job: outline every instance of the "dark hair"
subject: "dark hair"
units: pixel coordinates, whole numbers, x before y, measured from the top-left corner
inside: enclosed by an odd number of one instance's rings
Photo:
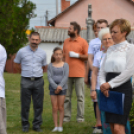
[[[55,49],[54,47],[53,53],[51,57],[51,63],[55,62],[55,59],[53,55],[57,50],[61,50],[62,52],[63,54],[63,52],[62,48],[58,47],[56,47]]]
[[[31,32],[30,36],[29,36],[31,39],[32,35],[39,36],[40,38],[40,34],[37,32]]]
[[[71,23],[69,24],[74,26],[74,30],[76,31],[77,29],[77,34],[80,34],[81,29],[80,25],[76,22],[75,21],[73,22],[69,22]]]
[[[93,24],[92,28],[94,32],[95,32],[95,31],[97,27],[97,23],[93,20]]]
[[[97,20],[96,24],[97,24],[100,23],[98,24],[105,23],[107,26],[108,28],[108,21],[104,19],[100,19],[98,20]]]

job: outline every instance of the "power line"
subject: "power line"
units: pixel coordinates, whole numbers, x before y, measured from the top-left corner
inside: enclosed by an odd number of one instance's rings
[[[53,4],[46,4],[42,3],[42,4],[37,3],[36,5],[38,6],[39,5],[51,5],[49,6],[53,5],[51,6],[55,5],[55,3]]]

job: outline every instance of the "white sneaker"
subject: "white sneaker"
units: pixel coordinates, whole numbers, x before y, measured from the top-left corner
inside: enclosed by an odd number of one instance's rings
[[[58,127],[58,132],[62,132],[63,131],[63,127]]]
[[[102,134],[102,129],[94,128],[96,129],[94,129],[92,134]]]
[[[58,131],[58,127],[56,127],[51,131],[54,132]]]

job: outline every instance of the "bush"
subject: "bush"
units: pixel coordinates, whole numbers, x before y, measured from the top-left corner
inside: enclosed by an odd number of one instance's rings
[[[133,99],[132,106],[129,117],[131,126],[131,133],[134,134],[134,101]]]

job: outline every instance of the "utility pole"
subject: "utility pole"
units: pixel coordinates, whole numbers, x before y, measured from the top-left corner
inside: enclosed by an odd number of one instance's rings
[[[46,10],[45,21],[46,19],[45,24],[47,27],[48,25],[48,10]]]
[[[93,39],[93,32],[92,28],[93,24],[92,13],[92,5],[90,3],[88,6],[88,17],[86,21],[87,25],[87,42],[90,42],[91,39]]]
[[[58,15],[58,0],[56,0],[56,15]]]

